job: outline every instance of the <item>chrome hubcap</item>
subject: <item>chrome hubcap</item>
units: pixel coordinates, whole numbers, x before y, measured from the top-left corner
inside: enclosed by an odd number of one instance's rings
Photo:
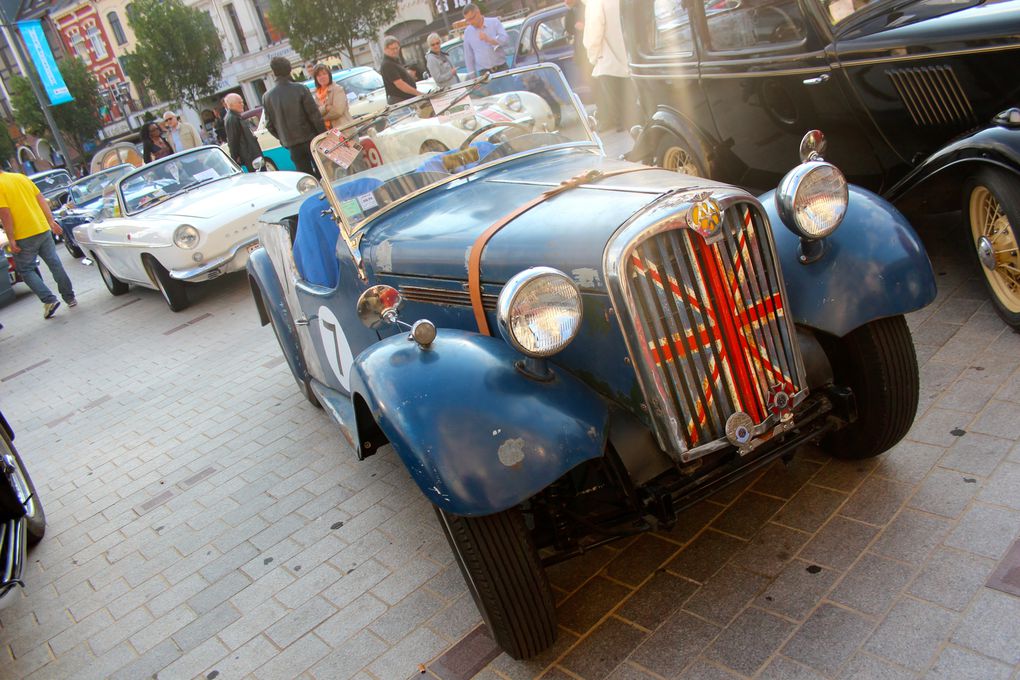
[[[983,236],[978,239],[976,247],[978,256],[981,263],[988,271],[994,271],[996,267],[996,260],[992,243],[988,237]]]

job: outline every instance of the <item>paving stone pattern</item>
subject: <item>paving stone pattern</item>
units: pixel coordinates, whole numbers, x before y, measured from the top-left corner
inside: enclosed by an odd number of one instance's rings
[[[0,310],[0,405],[13,425],[49,518],[48,536],[29,556],[24,591],[0,616],[0,678],[323,678],[333,680],[576,678],[617,680],[679,678],[1020,678],[1020,598],[985,585],[1020,534],[1020,339],[993,315],[959,247],[925,230],[940,285],[936,304],[910,316],[923,377],[920,413],[908,438],[879,460],[843,462],[805,448],[789,466],[776,465],[692,508],[674,528],[605,547],[550,569],[562,627],[555,647],[525,663],[500,655],[488,637],[431,511],[390,448],[359,464],[327,416],[301,398],[268,328],[260,328],[243,275],[191,288],[193,307],[173,315],[154,291],[132,289],[125,297],[110,297],[95,270],[65,258],[82,303],[44,322],[39,302],[21,285],[16,303]]]

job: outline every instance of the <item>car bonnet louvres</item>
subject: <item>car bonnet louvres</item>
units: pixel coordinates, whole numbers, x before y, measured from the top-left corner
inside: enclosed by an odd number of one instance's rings
[[[888,69],[887,74],[916,125],[921,126],[949,126],[966,129],[978,122],[970,102],[952,68],[944,65]]]
[[[626,250],[628,260],[620,267],[627,279],[628,304],[638,340],[632,347],[642,350],[633,359],[644,373],[646,398],[657,417],[653,417],[662,442],[686,461],[718,448],[716,443],[727,438],[726,422],[734,413],[745,412],[761,434],[789,415],[790,407],[806,395],[803,369],[768,227],[753,203],[733,203],[724,213],[719,233],[707,241],[699,232],[685,226],[660,231]]]

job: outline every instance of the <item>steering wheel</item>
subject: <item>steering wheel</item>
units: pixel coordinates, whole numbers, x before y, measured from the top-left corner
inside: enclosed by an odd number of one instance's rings
[[[492,129],[499,127],[517,127],[527,132],[531,131],[532,127],[523,123],[512,121],[504,121],[502,122],[495,122],[484,125],[471,133],[459,146],[459,150],[462,151],[468,148],[472,142],[476,140],[480,135]]]
[[[768,13],[778,14],[778,23],[768,34],[768,43],[775,43],[789,42],[798,38],[804,33],[801,26],[786,10],[774,5],[758,7],[753,10],[754,16],[754,25],[759,26],[766,24],[768,20],[763,17]]]

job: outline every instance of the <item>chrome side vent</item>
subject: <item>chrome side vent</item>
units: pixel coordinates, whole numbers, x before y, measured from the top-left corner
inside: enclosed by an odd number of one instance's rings
[[[399,291],[405,300],[437,305],[471,307],[469,291],[462,291],[409,285],[407,286],[399,286]],[[489,311],[494,311],[497,305],[498,295],[483,294],[483,308]]]
[[[951,66],[934,65],[929,66],[894,69],[888,69],[887,74],[916,125],[921,126],[939,126],[970,127],[978,122],[970,102]]]

